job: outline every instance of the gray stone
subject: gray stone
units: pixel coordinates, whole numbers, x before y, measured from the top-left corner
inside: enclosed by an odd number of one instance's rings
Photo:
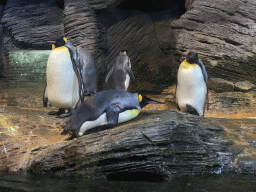
[[[253,84],[248,81],[241,81],[236,83],[235,82],[234,87],[235,91],[238,91],[247,92],[251,90],[256,88],[256,85]]]
[[[234,84],[232,82],[219,78],[209,78],[208,83],[209,88],[219,93],[222,92],[234,92]]]
[[[211,0],[196,0],[185,14],[171,24],[170,37],[168,40],[168,47],[165,48],[165,53],[169,50],[178,56],[176,60],[187,54],[187,50],[193,50],[199,53],[199,56],[205,65],[209,76],[223,78],[234,82],[244,80],[248,80],[254,84],[256,81],[255,73],[256,69],[255,60],[256,46],[251,42],[255,42],[255,31],[254,27],[256,23],[256,1],[250,1],[233,0],[221,1],[219,0],[213,3]]]

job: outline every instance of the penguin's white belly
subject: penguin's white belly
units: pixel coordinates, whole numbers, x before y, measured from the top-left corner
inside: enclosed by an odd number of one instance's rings
[[[195,109],[196,109],[200,116],[203,116],[204,112],[205,101],[207,92],[206,84],[204,80],[202,72],[200,67],[196,67],[192,67],[188,69],[183,69],[180,67],[178,71],[178,77],[177,75],[178,83],[176,93],[176,97],[179,108],[184,112],[186,111],[186,104],[192,105],[191,106]]]
[[[107,120],[106,113],[103,113],[99,118],[94,121],[88,121],[84,122],[80,128],[79,133],[78,135],[81,136],[88,130],[95,127],[105,125],[107,124]],[[118,121],[118,123],[122,123],[130,120],[136,117],[140,112],[139,110],[135,109],[133,110],[127,110],[119,114]]]
[[[129,86],[130,81],[130,77],[129,74],[126,73],[125,86],[125,90],[126,92]]]
[[[75,72],[74,72],[69,52],[67,48],[65,47],[61,47],[53,50],[50,53],[47,65],[47,94],[49,103],[54,106],[58,108],[74,108],[77,103],[79,99],[79,90],[78,81]]]

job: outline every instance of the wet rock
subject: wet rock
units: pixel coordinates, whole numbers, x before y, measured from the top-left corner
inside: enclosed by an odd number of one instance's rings
[[[240,81],[236,83],[235,82],[234,87],[235,91],[238,91],[247,92],[251,90],[256,88],[256,85],[253,84],[248,81]]]
[[[256,172],[256,159],[255,157],[245,156],[238,159],[238,165],[241,170],[245,173],[251,173],[255,174]]]
[[[224,130],[207,119],[171,111],[142,111],[140,115],[134,120],[110,129],[100,131],[94,130],[87,135],[72,140],[67,142],[49,146],[47,148],[34,151],[27,169],[30,171],[39,173],[51,171],[64,173],[67,174],[82,173],[88,176],[95,176],[114,179],[133,174],[139,173],[143,175],[152,175],[163,180],[171,178],[180,175],[193,174],[205,172],[217,172],[226,166],[231,163],[233,157],[229,147],[233,143],[227,141]]]
[[[163,90],[162,94],[165,95],[166,95],[165,98],[164,102],[166,103],[169,109],[176,108],[176,95],[175,97],[176,89],[176,85],[174,85],[172,86],[167,89]]]
[[[214,108],[219,111],[227,110],[231,112],[233,111],[237,111],[248,108],[253,106],[253,101],[251,101],[251,99],[250,95],[245,94],[241,92],[222,92],[224,93],[212,94],[210,99],[211,103],[211,108]]]
[[[209,78],[208,83],[208,87],[213,90],[219,93],[222,92],[233,92],[234,90],[234,84],[232,82],[219,78]]]

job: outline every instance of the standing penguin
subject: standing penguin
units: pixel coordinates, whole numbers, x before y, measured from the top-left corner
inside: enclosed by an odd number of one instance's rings
[[[58,115],[57,117],[63,118],[72,115],[73,109],[77,106],[79,99],[83,102],[84,100],[84,92],[85,90],[92,93],[96,93],[97,72],[94,61],[90,53],[86,51],[79,47],[77,49],[64,37],[60,37],[48,40],[43,40],[52,43],[52,50],[50,54],[48,59],[46,75],[47,77],[47,85],[44,92],[43,99],[43,103],[44,107],[47,107],[47,102],[53,106],[59,108],[59,112],[50,112],[49,115]],[[68,113],[65,113],[65,109],[68,109]]]
[[[117,58],[116,63],[111,69],[107,75],[105,80],[106,84],[108,80],[112,73],[113,73],[113,76],[116,89],[119,89],[127,91],[130,81],[134,81],[134,77],[133,73],[131,69],[131,63],[129,58],[126,54],[126,51],[122,51]]]
[[[66,125],[65,128],[61,134],[63,135],[68,133],[70,131],[76,136],[82,136],[86,131],[95,127],[105,125],[110,126],[114,126],[120,123],[128,121],[134,118],[139,114],[141,109],[151,102],[154,102],[163,104],[162,102],[151,99],[145,96],[143,96],[137,93],[132,93],[122,90],[112,89],[108,89],[110,90],[105,90],[98,93],[90,97],[83,103],[79,107],[74,113]]]
[[[180,64],[178,71],[177,79],[176,96],[176,103],[179,110],[192,114],[200,116],[204,116],[204,111],[206,103],[208,99],[208,76],[202,61],[198,58],[198,54],[194,52],[189,52],[187,55],[185,60]]]

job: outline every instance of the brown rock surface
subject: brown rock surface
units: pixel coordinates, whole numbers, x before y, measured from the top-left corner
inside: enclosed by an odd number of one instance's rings
[[[129,175],[130,179],[137,175],[145,177],[154,178],[159,181],[181,175],[209,172],[214,172],[218,173],[232,165],[242,169],[244,165],[254,161],[255,139],[252,135],[255,127],[255,119],[245,119],[231,120],[215,118],[201,118],[196,116],[183,114],[168,110],[155,110],[151,111],[143,110],[139,116],[131,121],[109,129],[99,128],[89,131],[87,135],[70,140],[66,140],[68,136],[61,136],[60,134],[67,119],[60,119],[47,115],[48,108],[42,108],[42,90],[30,89],[12,89],[0,94],[1,103],[0,118],[0,168],[12,171],[27,170],[34,172],[52,172],[58,174],[82,174],[110,179],[123,179]],[[248,159],[239,159],[247,155]]]
[[[211,89],[219,93],[222,92],[233,92],[234,90],[234,85],[233,83],[223,79],[219,78],[209,78],[208,82],[208,86],[210,90]]]
[[[253,84],[248,81],[239,81],[241,82],[236,82],[234,85],[235,92],[236,91],[238,91],[247,92],[251,90],[256,88],[256,85]]]

